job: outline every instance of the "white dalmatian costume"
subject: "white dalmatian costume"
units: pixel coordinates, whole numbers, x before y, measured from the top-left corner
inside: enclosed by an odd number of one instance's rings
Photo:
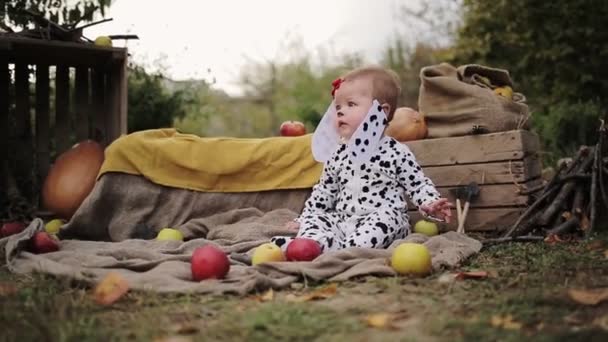
[[[438,200],[440,196],[430,179],[425,177],[414,156],[407,146],[383,134],[387,122],[386,117],[378,102],[374,101],[371,109],[363,122],[347,143],[339,144],[339,137],[331,134],[335,129],[323,120],[333,117],[331,111],[332,105],[324,117],[313,137],[313,154],[316,159],[325,163],[319,182],[315,185],[302,213],[296,220],[301,225],[297,237],[309,238],[318,242],[324,251],[336,250],[349,247],[387,248],[394,240],[403,238],[409,234],[410,226],[406,200],[407,196],[418,206]],[[272,237],[270,240],[285,250],[292,237]],[[337,149],[330,155],[327,150],[327,144],[336,143]],[[326,134],[321,140],[319,134]]]

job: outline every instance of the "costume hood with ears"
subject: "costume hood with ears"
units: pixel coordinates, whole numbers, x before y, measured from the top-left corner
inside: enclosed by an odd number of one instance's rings
[[[359,126],[347,142],[347,152],[352,161],[356,164],[361,164],[367,162],[375,152],[378,147],[381,140],[388,121],[381,105],[377,100],[374,100],[366,116]],[[341,138],[337,132],[335,122],[337,115],[334,101],[332,101],[316,129],[312,138],[312,152],[313,156],[316,161],[325,163],[331,156],[341,142]],[[332,91],[332,96],[336,88],[334,83],[334,91]]]

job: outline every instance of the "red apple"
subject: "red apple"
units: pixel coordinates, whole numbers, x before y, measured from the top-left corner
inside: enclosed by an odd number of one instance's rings
[[[59,246],[58,241],[45,231],[40,231],[35,233],[29,242],[30,246],[30,250],[34,253],[39,254],[57,251],[59,250]]]
[[[195,281],[200,281],[205,279],[214,278],[220,279],[225,277],[230,268],[230,262],[225,252],[212,245],[207,245],[194,250],[191,260],[191,266],[192,276]]]
[[[283,136],[300,136],[306,134],[306,130],[305,126],[302,122],[296,121],[286,121],[281,124],[280,129],[280,135]]]
[[[287,247],[286,254],[287,260],[292,261],[311,261],[321,254],[321,248],[319,244],[314,240],[306,238],[297,238],[291,241]]]
[[[0,229],[0,238],[5,237],[22,232],[26,227],[25,223],[19,222],[5,222]]]

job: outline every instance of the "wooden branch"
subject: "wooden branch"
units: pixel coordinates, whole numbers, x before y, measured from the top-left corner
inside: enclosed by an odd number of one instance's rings
[[[591,175],[590,174],[586,174],[580,173],[582,174],[570,174],[563,177],[559,179],[558,183],[564,183],[573,180],[587,180],[591,179]]]
[[[526,218],[537,209],[538,209],[545,200],[551,197],[556,194],[559,188],[555,187],[554,188],[545,193],[539,198],[531,205],[527,209],[519,218],[514,224],[503,236],[505,238],[510,237],[513,233],[519,226],[522,222]],[[541,212],[540,211],[533,216],[535,217],[527,222],[533,221],[537,221],[536,220],[539,216]],[[528,224],[525,228],[527,229]]]
[[[596,224],[597,214],[597,188],[598,178],[598,174],[599,168],[598,167],[600,155],[599,154],[599,142],[594,152],[594,156],[592,170],[592,177],[590,195],[590,204],[589,202],[590,210],[590,225],[588,230],[586,230],[585,234],[588,239],[594,229]]]
[[[574,197],[572,204],[572,207],[571,212],[575,215],[581,215],[583,212],[584,204],[585,206],[584,200],[584,196],[585,192],[583,188],[580,187],[576,189]]]
[[[606,209],[608,209],[608,196],[606,192],[604,180],[604,176],[602,172],[603,167],[602,166],[602,162],[604,147],[604,140],[606,132],[606,129],[604,120],[600,120],[599,136],[598,145],[597,150],[598,148],[598,156],[596,159],[596,163],[599,185],[600,192],[602,200]]]
[[[576,227],[580,224],[580,222],[579,218],[575,215],[574,214],[571,218],[565,221],[556,227],[547,231],[547,236],[553,234],[557,235],[562,234]]]
[[[112,18],[106,18],[108,19],[103,19],[95,22],[89,23],[79,27],[75,28],[74,27],[71,31],[81,30],[82,32],[82,29],[96,25],[106,22],[112,21],[114,19]]]
[[[562,206],[570,194],[575,188],[577,182],[569,181],[561,187],[560,191],[553,201],[546,209],[541,216],[538,223],[541,225],[546,226],[551,220],[551,219]],[[588,168],[594,161],[594,153],[590,153],[580,165],[576,170],[575,173],[580,173],[585,172]]]
[[[118,40],[122,39],[127,40],[132,39],[136,39],[138,40],[140,38],[136,35],[109,35],[108,37],[113,40]]]
[[[517,193],[521,195],[528,195],[533,194],[540,191],[545,189],[546,185],[547,184],[539,184],[539,185],[529,188],[522,190],[518,190]]]

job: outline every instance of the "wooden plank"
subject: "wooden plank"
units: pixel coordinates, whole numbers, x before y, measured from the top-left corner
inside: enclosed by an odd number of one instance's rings
[[[468,231],[487,232],[496,231],[503,231],[512,226],[523,212],[526,208],[485,208],[481,209],[471,209],[468,214],[465,224],[465,233]],[[443,223],[439,223],[441,231],[451,230],[455,231],[458,225],[455,212],[454,212],[453,219],[449,224]],[[422,217],[418,211],[410,211],[410,220],[413,226],[418,220],[422,219]]]
[[[479,185],[480,190],[479,195],[475,201],[470,204],[470,208],[495,207],[507,207],[526,206],[529,200],[528,196],[517,194],[518,188],[515,184],[492,184],[490,185]],[[456,198],[451,191],[457,189],[457,187],[436,187],[442,196],[448,198],[449,201],[455,204]],[[525,184],[526,186],[531,187],[537,184],[541,180],[533,180]],[[417,208],[409,201],[408,208],[413,209]],[[462,204],[464,207],[464,202]]]
[[[71,42],[53,41],[20,37],[0,37],[0,47],[9,57],[9,62],[17,62],[33,64],[39,62],[42,55],[46,64],[53,65],[57,65],[61,64],[75,66],[89,66],[93,65],[108,66],[114,63],[127,60],[127,50],[124,48],[111,48],[99,47],[92,44],[86,44]]]
[[[10,86],[9,65],[7,58],[0,54],[0,195],[5,192],[7,184],[4,183],[8,175],[4,174],[9,170],[6,169],[9,152],[8,144],[9,126],[9,110],[10,106],[9,91]]]
[[[56,67],[56,101],[55,130],[56,153],[57,157],[61,153],[67,150],[70,146],[71,123],[69,109],[70,94],[69,89],[69,69],[67,66],[61,65]]]
[[[526,156],[537,153],[540,149],[540,144],[537,134],[524,130],[511,131],[479,135],[471,135],[467,136],[418,140],[405,143],[413,152],[418,162],[422,166],[431,166],[478,163],[514,160],[522,159]]]
[[[26,198],[31,199],[33,192],[32,184],[33,168],[32,155],[33,155],[30,93],[29,74],[29,66],[23,63],[15,64],[15,93],[16,97],[15,118],[15,128],[13,134],[15,144],[10,147],[15,157],[15,163],[16,167],[13,171],[17,181],[19,189]]]
[[[77,141],[83,141],[89,137],[89,70],[85,67],[76,67],[75,86],[75,112],[76,137]]]
[[[465,184],[474,181],[480,184],[505,184],[522,183],[532,179],[540,177],[542,170],[542,166],[537,155],[529,155],[522,160],[512,161],[506,161],[472,164],[464,164],[445,166],[428,166],[423,168],[425,175],[431,179],[436,186],[455,186]]]
[[[36,159],[38,178],[37,176],[38,184],[43,184],[49,169],[50,163],[50,132],[49,93],[49,65],[39,65],[36,68],[36,115],[35,119],[36,129]]]
[[[100,68],[91,69],[91,85],[92,91],[91,95],[92,99],[91,111],[93,116],[91,125],[92,129],[91,136],[94,140],[105,145],[106,141],[107,133],[105,129],[105,115],[107,106],[105,102],[105,72]]]
[[[122,134],[127,134],[127,128],[127,67],[126,63],[121,63],[113,66],[110,73],[106,79],[106,87],[108,98],[108,103],[109,111],[106,115],[105,119],[108,135],[108,144],[119,137]]]

